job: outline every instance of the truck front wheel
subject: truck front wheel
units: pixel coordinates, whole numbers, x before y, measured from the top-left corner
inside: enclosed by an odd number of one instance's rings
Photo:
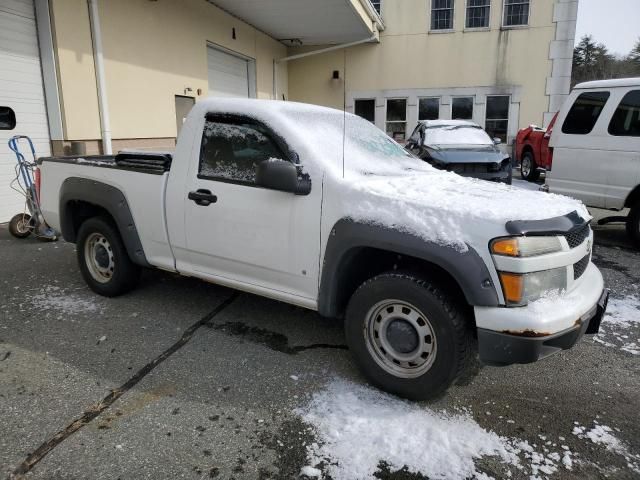
[[[538,168],[533,155],[530,151],[526,151],[528,152],[523,153],[521,160],[521,177],[527,181],[534,182],[538,180],[540,173],[537,169]]]
[[[359,287],[353,295],[347,308],[345,329],[347,342],[356,362],[364,374],[373,384],[386,391],[414,400],[424,400],[438,397],[465,371],[472,357],[473,341],[471,332],[461,309],[437,287],[429,282],[412,276],[395,273],[387,273],[372,278]]]
[[[141,269],[130,260],[123,242],[116,227],[109,219],[101,217],[87,219],[81,226],[78,233],[76,248],[79,265],[84,280],[93,291],[103,296],[114,297],[132,290],[135,286],[139,278]]]

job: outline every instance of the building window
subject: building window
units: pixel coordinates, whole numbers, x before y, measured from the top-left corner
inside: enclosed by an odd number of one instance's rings
[[[586,135],[592,131],[610,95],[609,92],[603,91],[601,92],[589,92],[583,93],[578,97],[568,113],[566,118],[562,127],[562,132],[566,134]]]
[[[371,0],[371,2],[373,6],[378,13],[379,14],[381,14],[381,0]]]
[[[388,135],[398,142],[404,142],[406,137],[406,111],[407,99],[387,99],[386,122],[386,131]]]
[[[453,29],[453,15],[454,11],[453,4],[453,0],[432,0],[431,23],[431,30],[449,30]]]
[[[452,119],[469,120],[473,120],[473,111],[474,97],[456,97],[452,99]]]
[[[524,26],[528,25],[530,4],[530,0],[504,0],[504,17],[503,26]]]
[[[435,120],[439,118],[440,98],[436,97],[430,98],[420,98],[419,101],[418,116],[418,120]]]
[[[486,108],[485,129],[491,138],[499,138],[503,143],[507,144],[509,111],[510,101],[510,96],[487,96]]]
[[[355,99],[355,114],[375,124],[375,99]]]
[[[491,0],[467,0],[466,24],[466,28],[485,28],[489,27],[490,11],[490,4]]]
[[[626,94],[617,108],[608,127],[609,134],[616,136],[621,136],[640,137],[640,90],[635,90]]]

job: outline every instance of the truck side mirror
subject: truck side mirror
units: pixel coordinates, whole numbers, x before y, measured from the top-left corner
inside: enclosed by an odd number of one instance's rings
[[[306,195],[310,193],[311,189],[311,181],[307,175],[299,175],[297,167],[289,161],[277,159],[264,160],[258,165],[256,175],[256,184],[262,187],[287,192],[293,193],[297,195]]]
[[[0,106],[0,130],[13,130],[16,125],[16,119],[14,111],[9,107],[4,106]]]

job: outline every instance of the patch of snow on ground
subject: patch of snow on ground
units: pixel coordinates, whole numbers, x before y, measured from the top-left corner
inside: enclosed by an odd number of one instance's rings
[[[56,286],[45,286],[40,289],[39,293],[33,295],[31,300],[33,305],[42,310],[51,310],[66,314],[89,313],[97,313],[101,311],[100,307],[91,299],[88,299],[76,293],[71,293]]]
[[[432,479],[445,479],[488,478],[486,474],[476,469],[475,462],[483,457],[495,457],[504,464],[504,475],[511,476],[513,468],[532,476],[553,474],[560,469],[571,470],[574,462],[573,453],[568,450],[553,451],[551,447],[537,446],[522,440],[505,438],[483,428],[475,422],[468,411],[458,413],[438,412],[417,404],[405,401],[371,388],[338,379],[330,382],[325,390],[315,393],[308,406],[297,411],[303,420],[316,428],[317,441],[307,447],[309,467],[323,470],[325,474],[336,480],[345,480],[373,478],[382,461],[393,471],[406,467],[410,472],[422,474]]]
[[[635,355],[640,355],[640,299],[634,296],[628,296],[623,298],[610,298],[605,316],[601,324],[599,333],[594,337],[594,341],[609,347],[613,347]]]
[[[573,430],[573,434],[582,439],[588,439],[595,443],[603,446],[610,451],[623,456],[627,462],[627,466],[636,473],[640,473],[640,456],[630,453],[627,445],[615,436],[611,427],[600,424],[595,420],[593,428],[589,429],[577,423]]]

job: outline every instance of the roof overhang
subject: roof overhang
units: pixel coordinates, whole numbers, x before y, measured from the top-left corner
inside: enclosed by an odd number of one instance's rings
[[[330,45],[354,42],[373,35],[384,28],[382,21],[369,0],[206,0],[281,42],[287,46],[320,45]]]

